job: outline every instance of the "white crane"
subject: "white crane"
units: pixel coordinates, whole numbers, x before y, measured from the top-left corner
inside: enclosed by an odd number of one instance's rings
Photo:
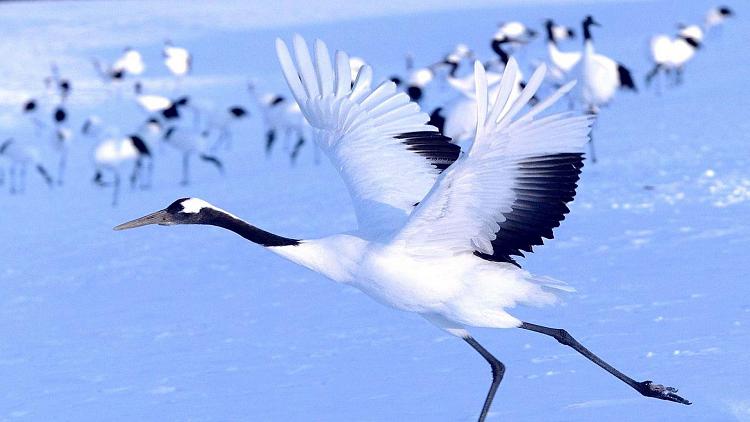
[[[140,184],[141,188],[151,187],[153,173],[153,158],[152,149],[147,142],[159,134],[161,127],[158,121],[154,119],[148,119],[135,133],[122,137],[116,128],[105,128],[98,116],[89,116],[80,130],[83,136],[92,139],[95,143],[92,149],[92,157],[95,168],[94,184],[104,187],[112,185],[113,190],[112,205],[116,206],[118,202],[122,176],[122,172],[130,170],[130,185],[133,190]],[[112,182],[106,181],[104,173],[110,173],[112,177]]]
[[[265,151],[266,155],[270,154],[277,139],[281,136],[285,146],[287,146],[290,138],[296,138],[295,149],[298,151],[309,135],[310,129],[304,117],[298,104],[281,95],[269,93],[263,94],[259,94],[256,89],[254,83],[248,83],[248,89],[249,93],[262,117],[266,130],[265,137]],[[293,159],[298,155],[293,153]]]
[[[707,32],[714,28],[724,24],[727,18],[734,16],[734,12],[730,8],[726,6],[718,6],[710,9],[706,14],[704,21],[704,28],[706,32]]]
[[[214,143],[211,147],[211,151],[217,151],[222,145],[226,149],[230,148],[232,143],[233,135],[232,127],[238,122],[250,116],[246,108],[239,105],[234,105],[221,110],[217,112],[208,113],[206,125],[207,130],[215,130],[218,134]]]
[[[601,26],[591,16],[587,16],[582,23],[584,42],[584,49],[582,56],[577,65],[577,75],[580,81],[579,97],[588,113],[597,114],[602,106],[606,105],[612,101],[618,89],[628,89],[633,91],[637,90],[630,71],[623,65],[601,54],[595,52],[591,31],[591,26]],[[591,134],[589,141],[592,162],[596,162],[596,158],[593,139]]]
[[[645,396],[688,404],[673,388],[631,379],[593,354],[563,330],[524,322],[507,312],[516,305],[541,305],[555,302],[555,291],[568,289],[566,285],[547,277],[536,276],[524,271],[512,257],[543,243],[568,212],[566,203],[572,201],[583,162],[582,152],[594,117],[557,114],[535,119],[572,87],[570,83],[523,114],[518,114],[541,84],[545,73],[544,65],[534,73],[523,93],[500,118],[514,84],[512,75],[503,79],[497,98],[489,100],[483,65],[475,62],[476,94],[478,103],[477,136],[468,152],[459,157],[459,149],[427,123],[427,116],[388,80],[372,90],[360,90],[356,81],[352,88],[347,53],[338,51],[332,64],[326,45],[316,40],[313,59],[303,38],[294,36],[294,60],[284,41],[276,40],[276,50],[288,85],[316,133],[316,140],[341,174],[353,200],[359,226],[355,231],[317,239],[299,240],[266,232],[198,198],[179,198],[167,208],[115,227],[116,231],[147,225],[203,224],[222,227],[333,280],[356,287],[378,301],[396,309],[416,313],[447,332],[464,340],[491,364],[493,380],[478,420],[484,420],[504,373],[504,365],[469,334],[469,327],[518,328],[548,335],[568,345]],[[508,74],[517,70],[511,61]]]
[[[673,38],[663,34],[654,36],[651,40],[650,45],[651,58],[654,64],[653,68],[646,74],[645,79],[646,84],[649,85],[654,77],[661,73],[668,74],[674,73],[674,80],[675,84],[682,84],[682,74],[686,63],[692,59],[697,51],[701,46],[703,39],[703,31],[696,25],[682,27],[677,36]]]
[[[57,184],[62,185],[64,181],[64,177],[67,165],[67,160],[73,137],[73,133],[67,125],[68,113],[61,103],[55,109],[52,115],[52,119],[54,124],[49,135],[52,149],[58,156],[58,161]]]
[[[190,158],[194,155],[203,161],[212,164],[222,175],[224,171],[223,164],[219,158],[207,152],[209,145],[209,139],[212,131],[206,130],[197,133],[192,129],[176,125],[167,128],[164,133],[163,139],[166,144],[173,147],[182,153],[182,176],[181,185],[188,185],[190,182]]]
[[[21,143],[11,138],[0,143],[0,157],[4,157],[10,161],[9,174],[9,185],[11,194],[25,192],[27,167],[31,166],[38,172],[48,186],[52,186],[53,182],[52,178],[40,160],[40,153],[38,149],[30,145]]]
[[[134,76],[140,76],[145,70],[145,65],[143,61],[142,56],[138,51],[130,47],[126,47],[123,51],[122,55],[113,63],[112,68],[122,70],[127,74]]]
[[[574,37],[574,33],[572,29],[560,25],[556,25],[552,19],[547,19],[545,22],[547,48],[549,59],[549,77],[553,83],[560,85],[568,81],[570,72],[576,65],[581,57],[581,53],[577,51],[561,51],[558,46],[558,42]]]
[[[493,41],[506,44],[515,49],[529,43],[537,36],[537,32],[518,21],[510,21],[499,24],[496,32],[493,37]]]
[[[186,48],[175,46],[171,40],[166,40],[162,51],[165,65],[172,74],[179,80],[190,73],[192,69],[192,55]]]

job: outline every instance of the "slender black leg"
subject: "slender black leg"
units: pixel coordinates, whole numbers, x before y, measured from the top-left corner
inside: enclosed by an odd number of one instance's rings
[[[672,387],[668,387],[648,381],[638,382],[629,377],[607,363],[591,352],[571,336],[567,331],[523,322],[519,328],[543,334],[554,338],[560,343],[564,345],[569,346],[588,359],[628,385],[644,396],[690,405],[692,403],[676,394],[678,390]]]
[[[594,143],[593,130],[589,135],[590,138],[588,143],[590,151],[591,157],[592,162],[595,163],[597,162],[597,159],[594,146]]]
[[[463,339],[473,348],[490,364],[492,371],[492,383],[488,392],[479,418],[479,422],[483,422],[486,418],[488,412],[490,408],[496,392],[501,382],[505,372],[505,366],[475,340],[473,337],[470,336]]]
[[[295,144],[290,156],[292,166],[293,165],[295,164],[300,151],[305,142],[304,138],[300,136],[298,139],[297,143]]]
[[[26,189],[26,164],[21,164],[19,170],[19,192],[21,193],[25,193]]]
[[[270,155],[276,136],[276,133],[274,129],[269,129],[266,133],[266,135],[265,152],[267,156]]]

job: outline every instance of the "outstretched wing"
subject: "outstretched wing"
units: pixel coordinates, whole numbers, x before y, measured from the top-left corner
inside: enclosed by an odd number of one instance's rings
[[[339,171],[352,197],[361,229],[376,230],[400,227],[418,202],[422,200],[433,185],[439,173],[457,159],[460,149],[439,133],[435,127],[427,125],[429,118],[406,94],[397,91],[394,82],[387,81],[371,89],[372,70],[367,64],[361,67],[355,81],[352,83],[349,57],[345,52],[338,51],[332,64],[326,45],[318,39],[315,43],[314,61],[304,40],[298,35],[293,38],[295,61],[283,40],[276,40],[277,54],[286,80],[306,119],[314,129],[316,141]]]
[[[514,118],[533,96],[544,78],[545,66],[538,68],[519,97],[507,108],[518,66],[512,59],[506,68],[496,100],[488,103],[487,82],[483,66],[475,63],[476,93],[478,104],[477,134],[471,150],[444,172],[431,191],[415,210],[396,239],[403,242],[410,253],[435,255],[441,253],[451,254],[472,253],[487,260],[505,262],[518,265],[510,255],[524,256],[522,251],[532,252],[532,246],[543,244],[543,238],[552,238],[552,231],[569,211],[566,204],[573,200],[583,161],[583,150],[594,118],[589,116],[573,116],[569,113],[554,114],[540,119],[534,118],[572,88],[574,83],[568,84],[518,118]]]

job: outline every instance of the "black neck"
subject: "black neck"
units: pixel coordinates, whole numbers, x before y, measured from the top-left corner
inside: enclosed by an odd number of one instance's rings
[[[583,24],[583,28],[584,42],[592,39],[590,28],[591,23],[587,21],[586,20]]]
[[[545,27],[546,25],[547,41],[549,42],[553,42],[551,43],[556,44],[556,41],[554,37],[553,30],[553,25],[552,21],[547,21]]]
[[[509,56],[502,48],[502,42],[497,40],[493,40],[491,46],[493,51],[498,55],[500,60],[505,64],[507,65],[507,64],[509,60]]]
[[[295,246],[299,244],[300,240],[283,237],[258,228],[249,224],[242,220],[217,210],[211,209],[201,211],[202,215],[199,224],[211,225],[224,228],[232,231],[252,242],[266,247],[283,246]]]
[[[692,47],[697,49],[698,47],[699,49],[700,44],[697,40],[691,37],[687,36],[683,36],[679,37],[681,38]]]

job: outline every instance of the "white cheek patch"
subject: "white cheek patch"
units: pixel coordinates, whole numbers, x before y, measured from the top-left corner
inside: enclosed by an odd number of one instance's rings
[[[206,208],[215,208],[210,204],[202,199],[196,198],[191,198],[186,200],[181,203],[183,209],[181,212],[190,214],[194,214],[199,213],[201,209]]]

